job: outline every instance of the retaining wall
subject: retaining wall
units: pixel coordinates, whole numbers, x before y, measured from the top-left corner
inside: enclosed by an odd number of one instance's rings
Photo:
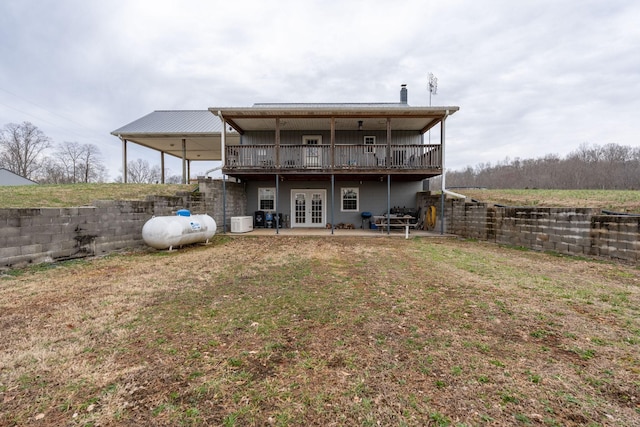
[[[153,216],[172,215],[179,209],[189,209],[195,214],[210,214],[216,221],[219,233],[223,228],[222,181],[207,179],[199,183],[199,193],[181,193],[174,197],[152,196],[143,201],[96,201],[92,206],[63,208],[0,209],[0,267],[12,267],[38,263],[64,260],[104,254],[117,250],[145,245],[141,233],[144,223]],[[229,217],[244,215],[246,210],[246,202],[243,185],[227,181],[226,185],[227,223],[231,222]]]
[[[468,238],[474,238],[538,250],[554,251],[562,254],[605,257],[632,262],[640,262],[640,217],[621,215],[603,215],[599,209],[585,208],[498,207],[476,202],[471,203],[460,200],[448,200],[445,211],[447,232]]]

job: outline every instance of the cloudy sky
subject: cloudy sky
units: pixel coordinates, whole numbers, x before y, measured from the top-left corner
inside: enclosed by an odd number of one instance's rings
[[[256,102],[398,102],[400,85],[408,84],[410,106],[429,105],[428,76],[431,71],[438,79],[438,91],[431,104],[461,107],[447,122],[447,168],[454,169],[512,158],[532,158],[551,153],[563,156],[584,143],[640,146],[640,2],[636,0],[450,0],[446,1],[414,0],[239,0],[229,1],[207,0],[1,0],[0,5],[0,125],[30,121],[54,140],[96,144],[101,150],[112,179],[121,173],[121,143],[110,132],[155,110],[250,106]],[[131,147],[129,156],[159,163],[159,154]],[[180,163],[167,162],[172,174],[180,174]],[[210,167],[192,165],[194,175]]]

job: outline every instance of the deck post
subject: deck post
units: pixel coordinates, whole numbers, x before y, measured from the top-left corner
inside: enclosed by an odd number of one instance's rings
[[[335,227],[334,218],[334,212],[335,200],[334,202],[335,194],[335,176],[333,172],[331,175],[331,233],[333,236]]]
[[[276,216],[275,221],[276,227],[276,234],[279,234],[279,224],[280,220],[279,216],[277,212],[280,205],[279,204],[279,174],[275,174],[276,187],[275,202],[276,210],[275,214]]]
[[[281,167],[280,158],[280,136],[281,138],[280,131],[280,117],[276,117],[275,120],[275,165],[276,169]],[[277,180],[277,175],[276,178]]]
[[[330,167],[332,168],[332,171],[335,167],[335,117],[331,117],[330,122],[330,134],[331,154],[330,159],[331,163]]]
[[[390,203],[390,198],[391,184],[390,186],[391,180],[391,174],[388,174],[387,177],[387,233],[389,236],[390,232],[390,208],[391,210]]]

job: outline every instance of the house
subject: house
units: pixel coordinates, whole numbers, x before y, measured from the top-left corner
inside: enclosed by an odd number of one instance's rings
[[[423,189],[423,180],[443,173],[445,122],[448,116],[458,111],[459,107],[410,107],[407,102],[407,88],[402,84],[399,103],[286,104],[257,104],[247,108],[209,108],[223,122],[222,151],[223,173],[245,183],[248,214],[260,211],[283,215],[285,227],[324,227],[328,224],[346,224],[361,225],[363,212],[380,215],[396,208],[416,208],[416,194]],[[441,127],[441,140],[436,144],[426,144],[424,134],[439,123]],[[229,126],[240,136],[232,142],[227,140],[225,134]]]
[[[360,227],[363,214],[381,215],[395,209],[416,208],[416,196],[423,188],[423,180],[443,174],[446,118],[458,111],[459,107],[413,107],[409,105],[406,85],[401,86],[399,102],[363,103],[255,104],[251,107],[235,108],[219,107],[193,111],[156,111],[113,132],[123,143],[123,169],[126,183],[127,141],[160,151],[162,165],[166,154],[182,158],[184,183],[189,175],[190,162],[198,160],[220,160],[223,175],[243,184],[247,202],[246,215],[275,215],[283,226],[312,228],[343,223]],[[425,133],[440,124],[440,140],[433,144],[425,142]]]
[[[31,185],[35,185],[38,183],[31,180],[23,177],[9,170],[4,168],[0,168],[0,186],[10,186]]]

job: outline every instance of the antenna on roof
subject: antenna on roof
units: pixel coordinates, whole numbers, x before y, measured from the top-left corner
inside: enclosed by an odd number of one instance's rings
[[[433,73],[430,72],[428,75],[428,79],[429,99],[429,105],[431,108],[431,101],[432,95],[436,95],[437,93],[437,86],[438,80]],[[431,144],[431,130],[429,130],[429,144]]]
[[[429,98],[429,106],[431,106],[431,99],[432,95],[436,95],[437,93],[437,88],[438,80],[433,73],[430,72],[428,76],[428,87],[430,95]]]

